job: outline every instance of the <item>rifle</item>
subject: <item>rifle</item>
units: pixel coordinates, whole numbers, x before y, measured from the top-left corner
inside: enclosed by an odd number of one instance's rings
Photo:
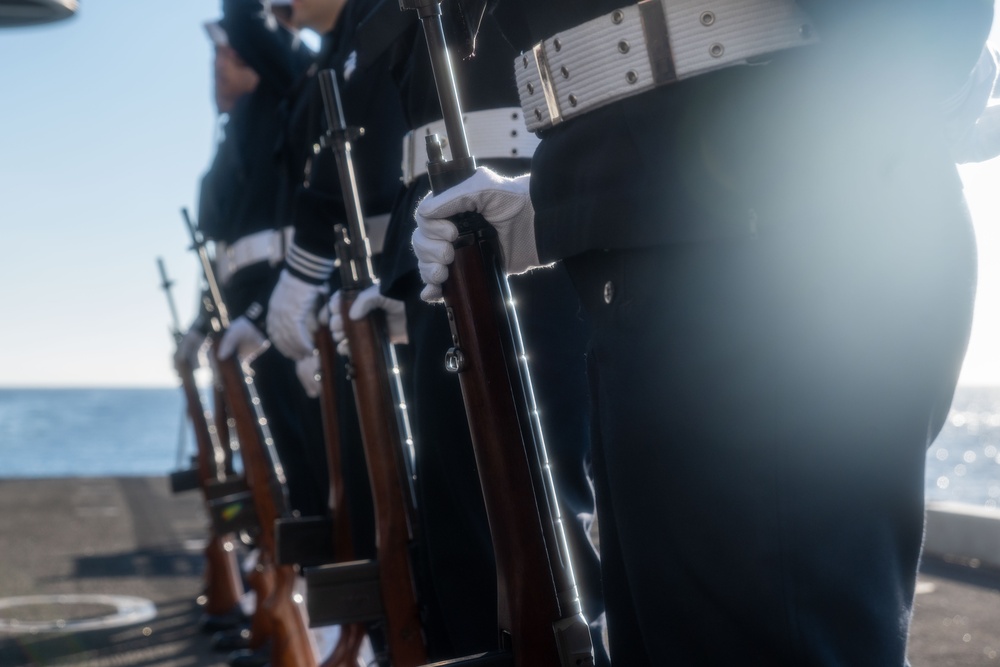
[[[324,440],[326,445],[330,488],[330,516],[316,517],[297,517],[278,520],[277,526],[278,563],[293,563],[303,568],[350,562],[356,559],[342,467],[338,390],[336,384],[338,356],[329,327],[319,326],[313,334],[313,342],[319,354],[321,391],[319,396]],[[359,654],[367,632],[365,626],[359,622],[344,623],[344,618],[334,611],[332,617],[327,607],[314,601],[326,595],[342,598],[343,590],[312,590],[309,596],[311,610],[320,606],[318,613],[311,615],[314,626],[341,623],[341,633],[337,646],[320,667],[357,667]]]
[[[260,648],[268,638],[272,641],[271,664],[275,667],[312,667],[316,662],[312,642],[300,607],[293,600],[296,573],[293,565],[277,565],[276,558],[275,521],[289,514],[284,474],[273,447],[273,441],[251,376],[235,355],[225,361],[215,356],[215,368],[228,414],[233,420],[245,471],[259,523],[256,544],[259,550],[259,559],[249,580],[257,595],[257,607],[251,621],[251,647]],[[230,327],[230,320],[204,239],[191,220],[186,209],[181,210],[201,265],[218,321],[218,336]]]
[[[324,435],[326,445],[331,493],[330,504],[332,517],[334,562],[343,564],[356,559],[351,528],[351,523],[342,467],[340,429],[336,382],[337,370],[337,351],[329,327],[319,326],[314,334],[314,342],[319,354],[321,387],[320,404]],[[355,667],[358,663],[358,656],[366,634],[365,626],[360,623],[348,623],[341,626],[341,637],[333,653],[322,667]]]
[[[375,511],[378,554],[376,567],[367,563],[368,572],[377,568],[381,602],[381,615],[385,618],[387,642],[392,664],[398,667],[414,667],[427,662],[409,550],[415,538],[415,505],[412,480],[410,447],[412,443],[405,418],[394,407],[404,405],[396,367],[395,352],[386,334],[384,312],[374,311],[360,321],[354,321],[347,315],[359,292],[376,283],[354,172],[351,142],[361,132],[346,127],[334,73],[329,69],[318,74],[329,129],[322,143],[334,149],[342,194],[345,199],[347,223],[334,226],[341,274],[341,312],[350,349],[348,372],[353,384]],[[366,565],[354,569],[360,574]]]
[[[205,550],[206,567],[205,574],[205,613],[214,616],[226,616],[239,608],[239,603],[244,591],[230,532],[221,532],[214,525]],[[213,483],[225,482],[225,469],[219,466],[220,446],[214,432],[209,426],[204,408],[194,378],[193,370],[186,360],[176,362],[176,369],[181,382],[189,417],[195,437],[197,451],[194,471],[207,506],[213,495]],[[162,258],[157,258],[163,289],[166,295],[172,318],[172,334],[178,346],[183,336],[171,291],[172,282],[168,278]]]
[[[583,616],[536,407],[513,300],[510,292],[495,231],[481,215],[468,213],[452,219],[459,229],[454,261],[442,289],[454,343],[446,357],[446,367],[459,375],[497,561],[500,639],[498,651],[440,664],[457,665],[515,665],[519,667],[574,667],[594,665],[593,647],[587,623]],[[442,23],[440,0],[400,0],[400,10],[415,9],[421,19],[453,159],[445,162],[440,137],[427,137],[428,173],[435,194],[466,180],[476,169],[463,127],[462,112]]]

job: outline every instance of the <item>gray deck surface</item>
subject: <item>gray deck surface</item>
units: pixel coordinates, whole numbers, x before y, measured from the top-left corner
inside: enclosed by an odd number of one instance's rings
[[[207,638],[198,633],[195,626],[200,611],[195,601],[201,589],[201,542],[208,528],[197,493],[171,496],[164,478],[81,478],[49,480],[0,480],[0,667],[67,665],[83,667],[222,667],[224,659],[210,650]],[[965,667],[1000,664],[1000,575],[937,562],[925,564],[911,635],[912,667]],[[58,594],[108,594],[144,597],[156,604],[157,614],[152,620],[123,627],[75,632],[16,634],[1,632],[14,618],[24,622],[64,619],[74,620],[107,615],[110,608],[85,604],[3,607],[7,597]]]

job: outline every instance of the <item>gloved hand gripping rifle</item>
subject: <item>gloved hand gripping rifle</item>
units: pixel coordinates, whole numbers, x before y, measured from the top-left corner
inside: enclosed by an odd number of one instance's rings
[[[442,289],[454,343],[446,358],[447,368],[459,375],[497,561],[500,639],[497,652],[447,663],[451,665],[514,665],[518,667],[577,667],[594,665],[593,645],[581,607],[555,493],[517,319],[495,230],[479,214],[464,214],[453,219],[459,230],[454,261]],[[433,192],[439,193],[471,176],[477,167],[468,147],[457,88],[442,23],[440,0],[400,0],[401,10],[416,9],[423,27],[453,160],[444,161],[440,137],[427,136],[428,172]]]

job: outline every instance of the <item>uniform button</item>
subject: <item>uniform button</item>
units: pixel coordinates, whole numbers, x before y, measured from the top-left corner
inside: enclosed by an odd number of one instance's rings
[[[614,297],[615,289],[612,281],[607,281],[604,286],[603,291],[603,295],[605,303],[609,304],[613,301]]]

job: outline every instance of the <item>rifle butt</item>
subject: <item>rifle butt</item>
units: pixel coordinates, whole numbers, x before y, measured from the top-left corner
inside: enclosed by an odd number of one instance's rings
[[[265,562],[265,555],[262,551],[255,566],[248,576],[248,582],[255,595],[255,609],[251,617],[250,630],[251,636],[250,640],[251,648],[258,649],[274,636],[274,626],[273,619],[266,608],[265,603],[273,593],[276,583],[275,573],[273,564]]]
[[[296,571],[292,565],[278,566],[275,571],[275,585],[271,595],[264,603],[265,609],[273,625],[271,660],[272,667],[312,667],[317,664],[316,650],[309,632],[302,605],[296,601],[295,589]]]
[[[211,537],[205,549],[206,569],[206,598],[205,612],[212,615],[223,615],[230,612],[239,605],[244,589],[234,547],[229,535]]]

